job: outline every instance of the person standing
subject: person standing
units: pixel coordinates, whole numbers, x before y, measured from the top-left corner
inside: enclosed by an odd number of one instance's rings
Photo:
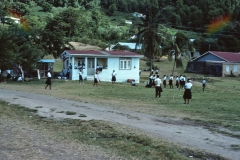
[[[79,84],[83,84],[83,76],[82,78],[83,73],[82,69],[79,69]]]
[[[112,84],[116,82],[116,74],[115,70],[113,70],[112,74],[112,78],[111,81],[112,79]]]
[[[166,87],[166,79],[167,79],[166,75],[164,75],[163,80],[163,84],[165,89]]]
[[[206,84],[206,81],[204,77],[202,80],[202,91],[204,92]]]
[[[179,77],[177,75],[176,80],[176,86],[178,89],[179,85]]]
[[[67,74],[66,75],[67,79],[70,79],[70,68],[67,69]]]
[[[99,81],[100,83],[99,74],[98,76],[98,72],[97,70],[94,76],[94,82],[93,86],[96,85],[97,87],[98,83]]]
[[[6,70],[7,74],[7,81],[11,79],[11,70]]]
[[[183,88],[184,87],[183,82],[184,84],[184,78],[181,74],[179,79],[180,81],[180,85],[179,90]]]
[[[153,82],[152,81],[153,77],[152,73],[149,78],[149,85],[152,86]]]
[[[170,89],[173,89],[173,75],[170,75],[169,79],[169,83]]]
[[[152,85],[154,88],[155,85],[155,81],[156,77],[157,76],[153,75],[152,80]]]
[[[51,80],[51,75],[50,70],[48,70],[46,84],[47,84],[45,88],[45,89],[49,86],[50,91],[51,89],[51,83],[52,85]]]
[[[161,96],[162,89],[161,86],[161,82],[162,84],[160,77],[159,79],[159,75],[157,75],[157,78],[155,80],[155,94],[156,98]]]
[[[185,86],[186,82],[186,76],[184,74],[183,79],[183,88]]]
[[[192,99],[192,93],[191,92],[192,84],[190,79],[188,79],[187,82],[184,87],[185,87],[184,95],[183,96],[184,100],[184,104],[188,103],[186,104],[189,104],[190,99]]]

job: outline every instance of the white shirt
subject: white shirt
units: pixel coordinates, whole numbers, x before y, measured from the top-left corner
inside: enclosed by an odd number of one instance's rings
[[[95,74],[94,77],[95,78],[96,78],[98,82],[100,80],[98,74]]]
[[[112,76],[116,76],[116,72],[114,72],[113,71]]]
[[[202,80],[202,84],[206,84],[206,80],[204,80],[206,79]]]
[[[163,80],[167,80],[165,79],[168,77],[164,76]]]
[[[79,71],[79,75],[82,75],[84,73],[81,71]]]
[[[161,83],[161,79],[157,78],[155,80],[155,86],[160,87],[162,82]]]
[[[185,84],[185,88],[187,89],[191,89],[192,87],[192,83],[189,82]]]
[[[18,77],[18,81],[22,81],[22,77]]]
[[[180,78],[180,81],[183,81],[183,76],[180,76],[179,80]]]
[[[176,80],[177,81],[180,79],[177,77]]]
[[[169,80],[173,80],[173,76],[171,76],[170,75]]]
[[[46,76],[51,78],[51,73],[49,71],[47,74],[48,75]]]

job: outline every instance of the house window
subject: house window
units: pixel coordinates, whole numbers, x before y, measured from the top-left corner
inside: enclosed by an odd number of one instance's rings
[[[230,72],[230,67],[228,66],[226,66],[226,72]]]
[[[78,62],[77,67],[80,69],[85,69],[85,59],[83,58],[78,58]]]
[[[97,69],[99,67],[103,69],[107,69],[108,67],[108,59],[106,58],[98,58],[97,61]]]
[[[233,72],[238,72],[238,67],[239,66],[235,65],[233,67]]]
[[[127,69],[125,70],[129,69],[130,71],[131,67],[131,59],[120,59],[120,69]]]

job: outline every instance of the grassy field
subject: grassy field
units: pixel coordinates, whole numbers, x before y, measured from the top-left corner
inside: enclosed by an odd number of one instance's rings
[[[193,86],[192,90],[193,98],[188,105],[183,105],[183,90],[173,89],[169,89],[169,86],[163,90],[160,100],[155,98],[154,88],[145,88],[145,83],[148,79],[149,71],[142,71],[140,83],[138,87],[134,87],[127,83],[117,83],[113,85],[108,82],[101,82],[98,87],[92,87],[93,81],[85,81],[81,86],[77,81],[73,81],[53,79],[52,91],[44,90],[44,79],[39,80],[35,79],[29,82],[21,83],[13,82],[1,83],[0,88],[4,88],[24,91],[42,94],[48,94],[56,97],[97,104],[102,105],[106,105],[117,108],[152,114],[157,116],[174,117],[180,118],[204,125],[207,128],[214,131],[240,138],[240,115],[239,98],[240,92],[239,77],[230,78],[214,77],[207,77],[207,81],[206,92],[202,92],[201,83],[202,75],[190,74],[184,73],[184,69],[176,69],[174,75],[184,74],[193,79]],[[114,146],[113,149],[121,155],[137,157],[137,159],[148,159],[144,156],[148,155],[149,159],[159,159],[160,154],[163,159],[185,159],[186,152],[190,152],[200,158],[204,158],[202,153],[195,152],[188,150],[184,151],[175,146],[170,146],[166,143],[159,142],[142,135],[133,136],[122,133],[114,127],[113,128],[103,122],[96,121],[88,122],[79,122],[71,120],[67,120],[69,124],[79,125],[77,123],[85,124],[89,126],[100,126],[95,123],[100,123],[107,128],[106,133],[102,133],[95,127],[90,127],[93,131],[82,130],[88,128],[84,126],[75,129],[70,126],[66,126],[75,133],[83,131],[82,136],[73,134],[71,136],[87,143],[96,143],[89,139],[84,139],[85,132],[95,132],[99,135],[103,134],[106,137],[119,137],[111,141],[100,141],[97,145],[110,149],[106,146]],[[165,74],[170,76],[173,63],[163,59],[159,62],[153,62],[158,66],[161,78]],[[141,69],[146,68],[145,61],[141,61]],[[58,122],[53,121],[52,124],[59,127]],[[147,150],[152,150],[151,155]],[[138,147],[139,152],[135,153]]]
[[[201,82],[203,75],[199,75],[188,73],[184,73],[184,68],[175,69],[174,75],[178,75],[183,74],[193,79],[193,86],[192,90],[193,98],[188,106],[183,105],[183,90],[171,89],[167,85],[167,88],[163,90],[161,98],[157,100],[154,97],[154,88],[145,88],[145,83],[143,83],[148,81],[149,71],[143,71],[146,67],[146,61],[141,60],[140,69],[142,70],[139,87],[133,87],[126,83],[117,83],[113,85],[107,82],[101,82],[97,88],[92,86],[92,81],[85,81],[85,85],[79,85],[77,81],[53,80],[53,89],[57,92],[48,93],[57,97],[67,98],[80,101],[87,101],[92,103],[109,105],[116,107],[154,114],[160,116],[169,116],[182,118],[225,127],[231,130],[235,130],[240,131],[240,107],[238,107],[240,102],[239,96],[240,90],[240,84],[239,86],[240,78],[238,77],[208,77],[206,91],[202,93]],[[5,84],[14,88],[30,90],[34,88],[33,92],[42,93],[46,93],[42,89],[44,80],[36,80],[29,83],[24,83],[20,85],[16,83],[11,83]],[[173,63],[165,59],[163,59],[159,62],[154,62],[154,66],[158,66],[161,78],[164,75],[171,75]],[[186,60],[184,60],[185,67],[187,63]]]

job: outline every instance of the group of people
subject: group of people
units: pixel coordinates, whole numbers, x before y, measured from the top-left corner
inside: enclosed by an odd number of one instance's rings
[[[183,88],[185,89],[183,96],[184,102],[184,104],[189,104],[190,99],[192,99],[192,95],[191,91],[192,85],[190,78],[189,80],[188,78],[186,83],[186,79],[185,75],[180,75],[180,77],[176,76],[176,80],[175,78],[176,83],[176,87],[180,89]],[[155,88],[155,97],[161,97],[161,92],[163,91],[161,86],[162,82],[164,87],[165,89],[166,87],[167,81],[167,77],[165,74],[163,77],[163,82],[161,80],[159,75],[156,71],[157,75],[150,75],[149,80],[146,86],[145,87],[151,88],[153,85]],[[46,83],[45,90],[49,85],[49,89],[51,89],[51,72],[52,71],[48,70]],[[99,71],[97,70],[95,73],[94,77],[94,81],[93,86],[97,86],[100,81],[99,75]],[[170,75],[168,80],[170,88],[171,89],[173,89],[173,82],[174,76],[172,75]],[[111,79],[113,85],[116,81],[116,76],[117,74],[115,70],[114,69],[111,75],[112,77]],[[83,73],[82,69],[79,69],[79,83],[82,84],[83,82],[83,76],[82,78]],[[206,85],[206,81],[204,77],[202,80],[202,89],[203,93]],[[131,85],[136,87],[135,80],[132,80]]]
[[[168,83],[170,87],[170,89],[173,89],[173,84],[174,76],[172,75],[169,76],[169,79],[168,78],[168,76],[164,75],[163,78],[163,87],[166,88],[167,84],[167,79],[168,81]],[[157,77],[158,76],[159,78],[159,75],[157,74],[157,76],[155,75],[151,74],[149,77],[149,79],[145,87],[150,88],[155,86],[155,80]],[[184,85],[184,83],[182,81],[185,81],[185,76],[180,76],[180,79],[177,75],[176,77],[176,85],[178,89],[180,84],[181,87],[185,86]],[[156,71],[156,73],[157,73],[159,72]],[[181,82],[180,80],[181,79]]]
[[[167,79],[170,87],[170,89],[173,89],[173,84],[174,76],[172,75],[169,76],[169,79],[165,74],[163,77],[163,83],[161,80],[159,75],[157,73],[157,77],[156,75],[153,75],[153,70],[150,76],[146,86],[144,87],[150,88],[154,86],[155,88],[155,96],[156,98],[161,96],[162,89],[161,84],[163,84],[163,87],[166,88],[167,83]],[[186,77],[187,76],[183,75],[178,76],[180,77],[176,76],[175,81],[176,87],[180,89],[185,89],[183,96],[184,102],[184,104],[189,104],[190,99],[192,99],[192,95],[191,90],[192,86],[191,79],[187,79],[186,81]],[[203,78],[201,84],[202,82],[202,91],[204,92],[205,90],[206,82],[205,78]]]
[[[190,99],[192,99],[191,88],[192,88],[192,84],[190,79],[189,79],[186,81],[188,82],[183,85],[183,84],[179,79],[177,75],[176,80],[177,78],[176,83],[177,88],[179,83],[180,83],[180,84],[184,86],[185,90],[183,95],[184,103],[185,104],[189,104]],[[162,89],[161,86],[162,82],[160,78],[159,79],[159,75],[156,76],[158,77],[154,80],[155,84],[155,96],[156,98],[161,96]],[[173,78],[172,74],[169,78],[169,83],[171,90],[173,87]],[[166,82],[167,80],[166,75],[164,75],[163,80],[163,84],[165,89],[166,87]]]
[[[95,73],[94,78],[94,82],[93,86],[97,85],[96,86],[99,84],[97,83],[100,82],[99,73],[98,69]],[[115,70],[114,69],[111,75],[112,76],[111,79],[113,85],[116,81],[116,76],[117,74]]]

